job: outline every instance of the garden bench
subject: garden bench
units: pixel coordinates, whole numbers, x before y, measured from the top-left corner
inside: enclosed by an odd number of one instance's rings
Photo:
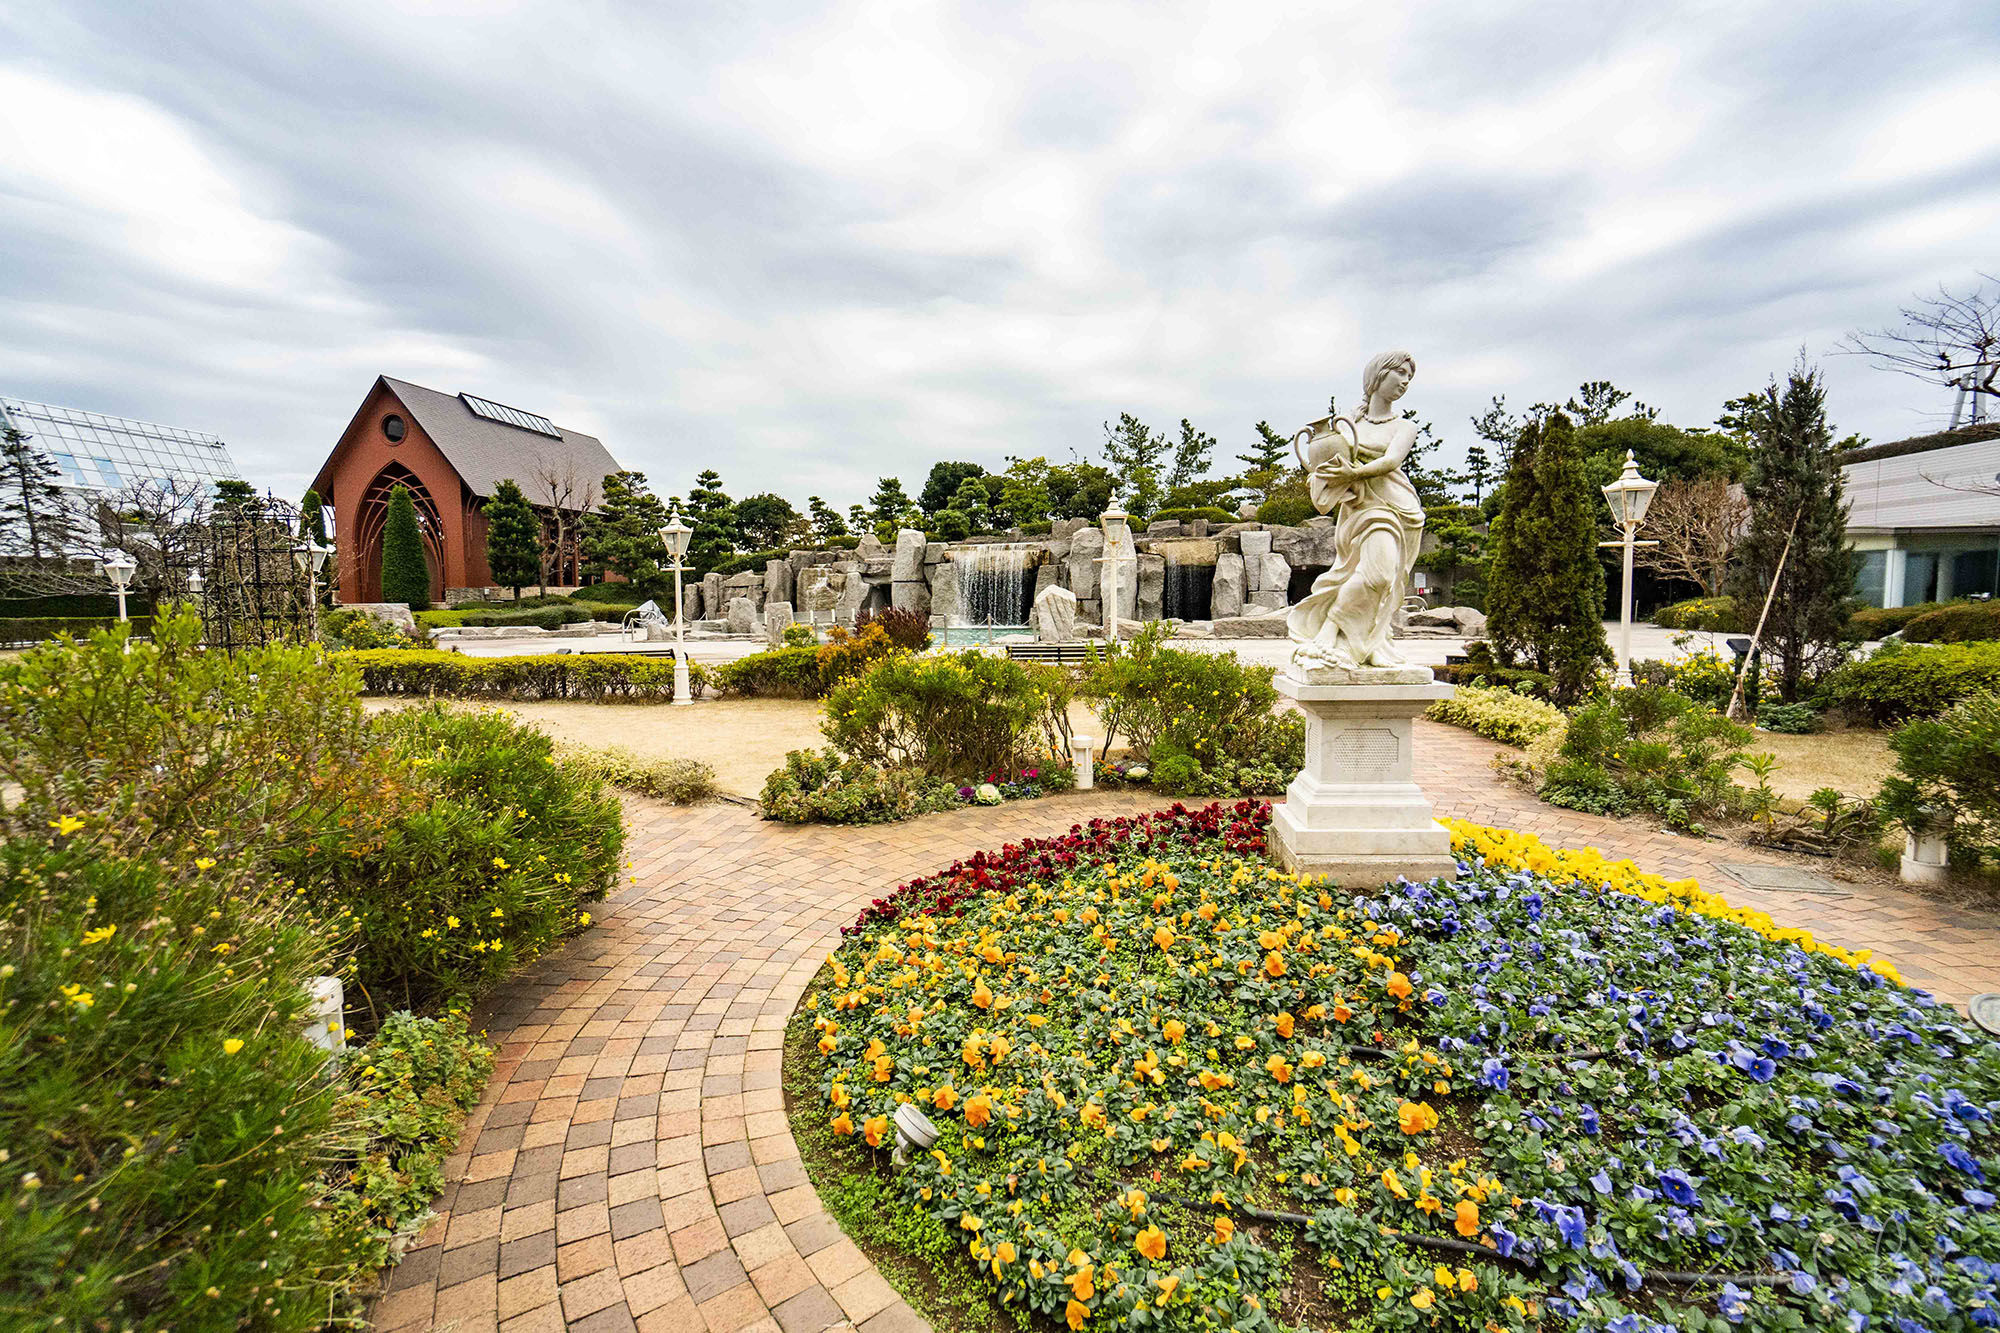
[[[1082,665],[1088,661],[1093,645],[1089,643],[1011,643],[1004,645],[1008,656],[1014,660],[1029,661],[1062,665]]]

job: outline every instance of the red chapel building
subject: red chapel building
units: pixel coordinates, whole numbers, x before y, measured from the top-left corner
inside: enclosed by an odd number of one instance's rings
[[[485,588],[493,583],[486,557],[487,524],[482,509],[501,479],[515,480],[544,519],[544,550],[551,552],[548,584],[573,587],[578,581],[574,516],[593,506],[604,476],[621,468],[597,438],[557,426],[545,417],[470,394],[448,394],[382,375],[373,385],[312,483],[322,502],[332,508],[339,567],[338,596],[343,603],[380,601],[383,534],[389,500],[395,486],[404,486],[413,498],[431,570],[434,600],[443,602],[458,590]],[[570,511],[564,550],[554,551],[554,504],[559,496]]]

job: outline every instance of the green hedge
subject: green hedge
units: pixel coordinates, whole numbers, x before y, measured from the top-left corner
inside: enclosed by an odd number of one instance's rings
[[[1653,613],[1652,622],[1660,628],[1682,630],[1734,633],[1747,633],[1750,629],[1734,598],[1724,597],[1689,599],[1662,607]]]
[[[671,659],[623,653],[521,655],[500,657],[479,657],[436,650],[368,650],[335,654],[337,659],[358,668],[365,693],[498,700],[582,700],[602,702],[666,702],[672,698],[674,671]],[[694,693],[699,696],[712,686],[712,672],[703,663],[689,662],[689,679]]]
[[[1228,524],[1240,521],[1237,516],[1218,507],[1207,506],[1203,507],[1185,507],[1164,509],[1152,515],[1149,522],[1166,521],[1180,521],[1185,522],[1199,519],[1218,524]]]
[[[1304,497],[1295,495],[1280,495],[1264,502],[1257,510],[1257,521],[1261,524],[1283,526],[1299,526],[1317,515],[1317,511],[1311,502]]]
[[[17,617],[0,619],[0,645],[42,642],[66,634],[79,639],[87,637],[92,631],[111,628],[118,623],[115,614],[109,617],[68,616],[64,617]],[[143,635],[151,632],[152,616],[134,615],[130,618],[134,634]]]
[[[1534,670],[1475,663],[1457,663],[1432,667],[1433,673],[1438,680],[1464,686],[1488,686],[1525,692],[1537,699],[1548,699],[1553,689],[1553,679],[1549,674]]]
[[[1821,685],[1816,699],[1826,707],[1836,707],[1882,724],[1933,716],[1979,692],[2000,689],[2000,641],[1925,646],[1917,645],[1886,647],[1871,657],[1842,664]]]
[[[1425,715],[1432,720],[1464,728],[1505,744],[1525,748],[1549,733],[1559,731],[1567,725],[1566,715],[1553,704],[1506,689],[1466,686],[1456,691],[1452,697],[1438,701],[1429,707]]]
[[[716,566],[712,572],[725,577],[744,572],[762,573],[770,560],[786,560],[790,553],[788,549],[772,549],[735,555]]]
[[[569,595],[572,601],[629,608],[636,606],[649,599],[647,594],[637,586],[627,583],[605,582],[584,587]],[[670,586],[667,594],[672,595]]]
[[[749,655],[724,665],[716,673],[716,682],[729,693],[757,697],[817,698],[825,693],[828,683],[824,680],[819,661],[819,648],[812,646],[795,646]]]
[[[1855,637],[1864,641],[1880,640],[1902,632],[1911,621],[1927,612],[1962,603],[1928,602],[1893,608],[1864,607],[1853,612],[1849,620],[1849,631]]]
[[[1914,643],[1958,643],[2000,639],[2000,602],[1989,601],[1942,606],[1913,617],[1903,628],[1904,639]]]
[[[116,620],[118,608],[116,595],[88,593],[19,597],[0,597],[0,620],[54,617],[74,617],[103,620]],[[151,614],[154,609],[152,593],[134,589],[127,594],[127,610],[129,615]]]
[[[587,623],[597,618],[593,609],[582,604],[566,600],[560,605],[518,610],[435,610],[416,613],[417,623],[427,629],[440,629],[460,627],[531,627],[552,630],[573,624]],[[623,617],[624,609],[604,608],[614,621]]]

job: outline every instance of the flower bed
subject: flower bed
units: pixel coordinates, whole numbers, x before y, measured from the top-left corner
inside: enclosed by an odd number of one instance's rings
[[[917,1216],[949,1228],[999,1302],[1082,1329],[1239,1327],[1696,1328],[1954,1329],[1993,1325],[2000,1228],[1992,1182],[2000,1175],[2000,1052],[1875,960],[1819,943],[1698,889],[1502,831],[1456,826],[1464,877],[1352,899],[1280,873],[1261,860],[1269,807],[1247,802],[1093,824],[969,859],[899,889],[862,912],[808,1000],[810,1078],[793,1114],[884,1163],[900,1104],[921,1107],[941,1136],[897,1171],[892,1188]]]

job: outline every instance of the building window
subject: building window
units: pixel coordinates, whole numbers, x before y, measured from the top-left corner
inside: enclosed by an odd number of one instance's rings
[[[384,418],[382,425],[383,433],[392,444],[400,443],[406,436],[406,423],[399,415],[391,414]]]
[[[1988,548],[1983,550],[1962,551],[1952,557],[1950,594],[1955,597],[1993,596],[2000,593],[2000,548]]]
[[[1857,594],[1868,605],[1878,607],[1884,606],[1885,584],[1888,552],[1881,550],[1861,551],[1857,580]]]

